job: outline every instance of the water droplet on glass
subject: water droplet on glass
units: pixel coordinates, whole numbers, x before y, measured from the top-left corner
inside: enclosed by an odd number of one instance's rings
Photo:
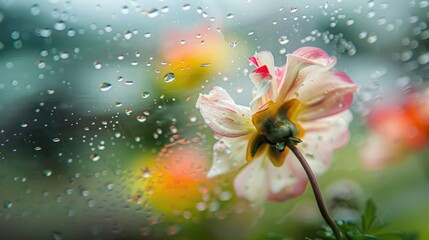
[[[51,140],[55,143],[56,143],[60,142],[60,138],[54,138]]]
[[[107,91],[111,89],[112,88],[112,84],[105,82],[101,83],[99,86],[101,91]]]
[[[40,14],[41,10],[39,5],[38,4],[34,4],[31,8],[30,11],[32,15],[36,16]]]
[[[146,91],[145,91],[141,93],[142,98],[148,98],[150,95],[150,93]]]
[[[197,116],[195,115],[190,115],[188,118],[190,122],[196,122],[197,120]]]
[[[54,24],[54,28],[59,31],[62,31],[66,29],[66,25],[64,21],[59,21]]]
[[[139,115],[136,117],[137,121],[142,122],[142,123],[146,121],[146,117],[143,115]]]
[[[52,32],[49,28],[43,28],[45,29],[40,29],[40,32],[39,33],[41,37],[45,37],[46,38],[51,36]]]
[[[367,39],[367,42],[370,44],[372,44],[376,42],[377,40],[377,35],[373,34],[370,34]]]
[[[230,42],[229,46],[232,48],[235,48],[237,46],[238,42],[239,41],[234,41]]]
[[[232,13],[228,13],[226,16],[227,19],[233,19],[234,18],[234,14]]]
[[[291,13],[293,13],[297,12],[298,8],[296,7],[291,7],[290,10]]]
[[[60,58],[63,59],[68,59],[70,55],[68,52],[62,51],[59,53]]]
[[[190,9],[191,7],[191,5],[189,4],[185,4],[181,7],[183,8],[181,9],[186,11]]]
[[[124,16],[125,15],[129,13],[129,10],[128,5],[127,7],[126,5],[121,8],[121,12]]]
[[[145,38],[150,38],[151,37],[151,33],[150,32],[146,32],[144,35]]]
[[[131,31],[127,30],[124,32],[124,38],[127,40],[131,39],[133,35],[133,33]]]
[[[51,176],[53,172],[52,171],[52,170],[47,169],[43,171],[43,175],[47,177]]]
[[[92,155],[91,153],[89,157],[90,159],[91,160],[95,162],[99,160],[100,160],[100,156],[98,154],[92,153]]]
[[[127,115],[131,115],[133,111],[132,110],[131,108],[128,108],[124,110],[125,114]]]
[[[102,64],[98,61],[96,59],[93,63],[94,68],[98,70],[102,68]]]
[[[154,18],[158,16],[159,14],[158,9],[154,8],[153,8],[147,11],[147,13],[148,17],[150,18]]]
[[[11,202],[5,202],[4,204],[4,208],[9,209],[13,207],[13,203]]]
[[[164,81],[165,83],[169,83],[175,80],[175,74],[171,72],[167,73],[164,77]]]
[[[165,6],[161,8],[161,12],[163,13],[167,13],[169,11],[169,7],[167,6]]]
[[[281,36],[278,40],[281,45],[285,45],[285,44],[289,43],[289,38],[288,40],[287,36]]]
[[[349,26],[354,24],[355,20],[353,19],[349,19],[345,22],[347,23],[345,24]]]
[[[201,67],[208,67],[212,65],[209,63],[204,63],[199,66]]]
[[[121,107],[122,105],[122,103],[120,102],[115,102],[115,107]]]

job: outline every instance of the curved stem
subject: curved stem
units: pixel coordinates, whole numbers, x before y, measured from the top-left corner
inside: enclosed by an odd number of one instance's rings
[[[295,155],[300,162],[304,169],[306,173],[311,184],[314,195],[315,196],[318,207],[322,216],[332,230],[337,240],[341,240],[341,233],[338,227],[330,215],[328,211],[324,202],[323,197],[317,182],[316,178],[309,165],[302,154],[294,144],[290,142],[286,142],[286,144],[289,148]]]

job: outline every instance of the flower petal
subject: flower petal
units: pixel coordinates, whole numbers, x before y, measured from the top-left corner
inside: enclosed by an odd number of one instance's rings
[[[300,86],[305,79],[308,74],[316,72],[323,72],[327,71],[333,67],[336,63],[336,59],[329,57],[329,55],[320,48],[310,47],[303,47],[290,54],[287,55],[286,71],[279,87],[279,92],[277,102],[282,102],[288,99],[293,97],[292,94],[296,88]]]
[[[276,193],[270,192],[268,198],[268,200],[280,202],[282,202],[298,196],[303,194],[305,192],[307,184],[308,181],[304,180],[301,180],[295,184],[284,188],[280,191]]]
[[[212,165],[207,175],[209,178],[232,171],[241,167],[246,163],[246,150],[248,142],[249,137],[248,135],[240,137],[232,138],[222,137],[213,147],[213,160]]]
[[[298,120],[311,120],[325,117],[333,115],[348,109],[353,102],[354,94],[358,89],[358,85],[352,82],[352,81],[345,73],[338,71],[328,71],[328,72],[309,74],[306,78],[302,85],[297,91],[298,97],[305,106],[299,114]]]
[[[257,68],[261,67],[265,65],[268,67],[270,73],[273,74],[274,72],[274,58],[271,52],[267,51],[263,51],[256,53],[254,56],[249,58],[249,61],[253,63]]]
[[[289,164],[284,164],[280,166],[276,166],[272,164],[268,164],[267,168],[268,170],[268,180],[270,191],[270,193],[272,193],[276,194],[282,191],[286,188],[290,188],[294,186],[296,184],[301,181],[294,175],[294,173]],[[291,151],[289,154],[293,154]]]
[[[229,137],[239,137],[251,133],[254,129],[251,118],[250,108],[242,106],[236,104],[227,92],[222,87],[213,87],[208,95],[200,95],[197,101],[196,106],[200,111],[205,121],[214,132],[219,135]]]
[[[319,48],[315,47],[303,47],[296,49],[292,54],[292,55],[297,56],[308,61],[314,63],[312,64],[323,66],[327,66],[332,64],[332,62],[335,62],[335,59],[330,57],[325,51]]]
[[[268,101],[273,100],[277,98],[278,91],[277,78],[281,78],[275,75],[281,73],[274,65],[274,59],[272,54],[267,51],[257,53],[252,57],[248,59],[257,67],[249,76],[254,84],[256,94],[253,101],[251,105],[254,112],[262,105]]]
[[[264,202],[267,198],[268,193],[267,180],[267,169],[266,169],[268,161],[265,156],[262,155],[261,157],[257,158],[244,167],[244,169],[235,177],[234,184],[235,190],[238,196],[252,203],[256,204],[260,204]]]
[[[305,129],[306,133],[302,140],[303,141],[298,147],[306,159],[315,174],[316,175],[320,175],[326,171],[329,168],[333,153],[333,151],[347,144],[350,138],[350,134],[348,128],[348,126],[352,118],[351,112],[347,110],[339,114],[315,121],[307,122],[302,123],[302,127]],[[285,160],[291,163],[294,170],[300,177],[306,177],[305,173],[300,164],[297,160],[288,158]]]
[[[255,112],[270,99],[274,97],[271,90],[272,86],[272,78],[270,74],[264,73],[258,73],[252,72],[249,76],[252,80],[255,86],[254,90],[253,99],[251,103],[250,104],[252,112]],[[268,68],[264,65],[263,67],[259,68],[260,69],[266,69]]]

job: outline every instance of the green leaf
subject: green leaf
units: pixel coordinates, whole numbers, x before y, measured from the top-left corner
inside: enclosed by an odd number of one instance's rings
[[[373,200],[372,199],[368,199],[366,203],[365,212],[362,216],[362,232],[367,233],[371,228],[376,218],[377,210],[376,206]]]

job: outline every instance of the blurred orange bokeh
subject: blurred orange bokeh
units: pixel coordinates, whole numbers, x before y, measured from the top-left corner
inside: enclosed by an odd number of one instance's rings
[[[163,62],[159,68],[164,77],[169,73],[173,73],[175,76],[174,80],[165,85],[165,81],[159,81],[163,90],[181,91],[194,89],[210,78],[214,74],[221,72],[224,68],[228,66],[229,44],[224,41],[222,34],[214,29],[203,27],[199,27],[186,31],[180,31],[176,29],[172,29],[166,30],[163,39],[162,56]],[[163,79],[167,81],[168,79]]]
[[[199,145],[193,144],[182,144],[178,143],[167,146],[160,152],[154,161],[145,162],[136,168],[137,180],[132,188],[142,198],[136,197],[137,202],[142,202],[147,200],[154,208],[162,213],[170,219],[190,219],[198,216],[198,212],[205,209],[197,209],[197,204],[202,201],[203,195],[208,193],[209,189],[214,186],[213,179],[207,179],[206,174],[209,164],[207,157],[207,153],[203,151]]]

